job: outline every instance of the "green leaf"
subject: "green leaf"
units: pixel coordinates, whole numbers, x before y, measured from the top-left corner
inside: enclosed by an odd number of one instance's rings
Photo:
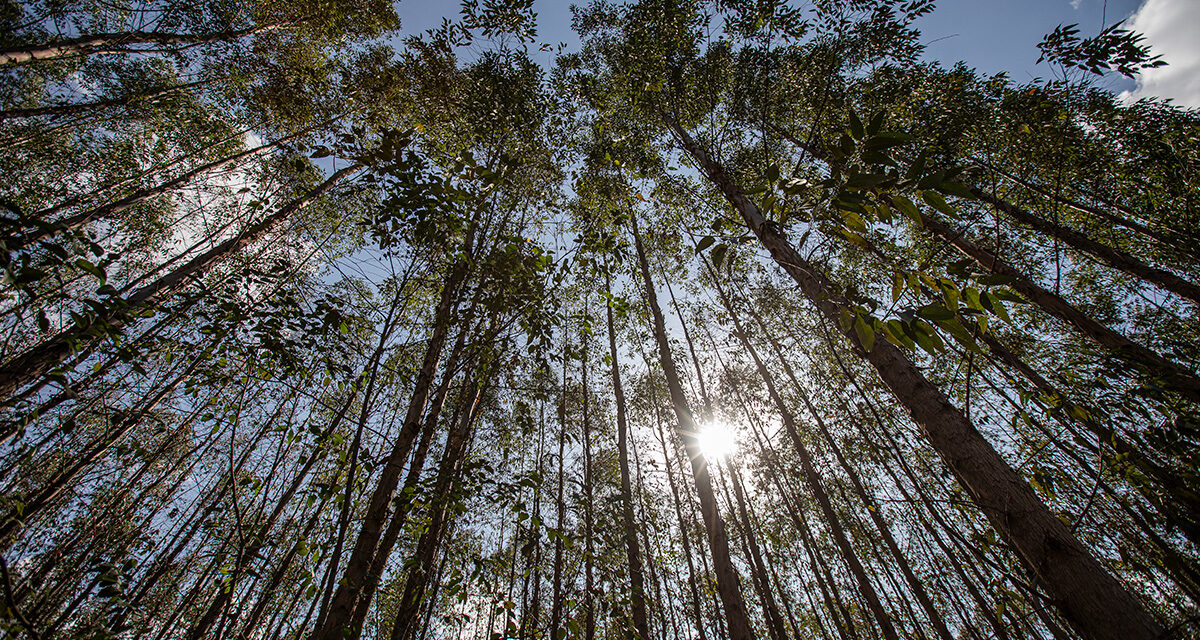
[[[914,139],[910,136],[899,133],[885,132],[872,137],[864,143],[864,147],[869,151],[882,151],[894,147],[901,146],[907,144]]]
[[[898,320],[892,319],[882,326],[882,329],[885,339],[900,347],[911,350],[915,347],[914,341],[910,339],[904,330],[902,323]]]
[[[981,285],[990,287],[994,286],[1010,284],[1015,279],[1013,276],[1001,274],[994,274],[990,275],[982,276],[976,279]]]
[[[974,201],[975,197],[965,185],[955,181],[945,181],[938,186],[937,190],[944,194]]]
[[[943,342],[931,325],[921,320],[917,320],[912,323],[911,327],[916,338],[916,341],[920,347],[931,355],[936,355],[945,347]]]
[[[715,242],[715,238],[711,236],[706,236],[701,239],[696,248],[696,253],[702,252],[709,247]]]
[[[846,182],[846,187],[852,189],[860,189],[869,188],[879,184],[887,180],[888,176],[881,174],[862,173],[851,176]]]
[[[936,210],[952,218],[957,219],[958,215],[954,208],[948,204],[942,196],[935,191],[926,190],[922,192],[922,199],[928,204]]]
[[[868,134],[873,136],[879,132],[883,127],[886,114],[882,110],[873,116],[867,128]]]
[[[852,108],[849,112],[849,117],[850,133],[855,139],[860,140],[865,137],[865,127]]]
[[[986,308],[1006,323],[1011,323],[1012,321],[1002,301],[999,297],[991,295],[988,291],[980,294],[981,301]]]
[[[719,269],[726,256],[729,246],[723,243],[714,247],[711,252],[711,258],[714,268],[715,269]]]
[[[922,224],[922,219],[918,208],[911,200],[904,196],[898,195],[891,195],[892,207],[898,209],[917,224]]]
[[[973,351],[981,352],[980,348],[973,337],[957,319],[951,319],[949,320],[940,320],[936,322],[938,326],[947,332],[965,347]]]
[[[873,347],[875,340],[874,330],[866,323],[861,315],[856,315],[854,323],[854,328],[860,342],[864,349],[869,353]]]
[[[920,316],[934,322],[954,319],[956,316],[955,312],[939,304],[933,303],[920,308],[917,312]]]

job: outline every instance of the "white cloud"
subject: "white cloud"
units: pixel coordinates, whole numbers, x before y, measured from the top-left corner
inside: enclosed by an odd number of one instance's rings
[[[1073,9],[1077,10],[1079,9],[1081,5],[1083,0],[1070,0],[1070,4]]]
[[[1122,93],[1122,99],[1134,100],[1146,97],[1171,98],[1177,105],[1196,108],[1200,106],[1200,15],[1200,0],[1145,0],[1126,24],[1127,28],[1144,34],[1153,54],[1161,55],[1167,66],[1146,70],[1138,76],[1136,89]]]

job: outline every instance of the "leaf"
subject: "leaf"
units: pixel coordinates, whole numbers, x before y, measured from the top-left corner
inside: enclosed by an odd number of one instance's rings
[[[977,280],[981,285],[990,287],[1009,284],[1015,280],[1013,276],[1001,274],[993,274],[979,277]]]
[[[881,130],[884,124],[886,114],[882,110],[873,116],[867,128],[868,134],[873,136]]]
[[[986,308],[1006,323],[1011,323],[1012,321],[1002,301],[999,297],[991,295],[988,291],[980,294],[981,301]]]
[[[696,253],[702,252],[709,247],[712,246],[715,241],[715,238],[711,236],[706,236],[696,245]]]
[[[922,219],[918,208],[911,200],[904,196],[898,195],[891,195],[892,207],[898,209],[914,222],[918,224],[922,224]]]
[[[889,132],[884,132],[872,137],[864,143],[865,149],[869,151],[882,151],[893,147],[902,146],[911,142],[913,138],[905,134]]]
[[[855,139],[860,140],[865,137],[865,130],[863,124],[852,108],[849,112],[849,117],[850,133]]]
[[[940,304],[932,303],[921,308],[916,312],[922,317],[935,322],[954,319],[956,316],[955,312]]]
[[[935,191],[926,190],[922,192],[922,198],[925,202],[938,211],[952,218],[957,219],[958,215],[954,208],[948,204],[942,196]]]
[[[981,352],[980,348],[973,337],[957,319],[951,319],[949,320],[942,320],[935,322],[938,326],[947,332],[965,347],[976,352]]]
[[[860,189],[869,188],[879,184],[887,180],[888,176],[881,174],[862,173],[851,176],[846,182],[846,187],[852,189]]]
[[[870,352],[874,345],[875,339],[874,330],[866,323],[861,315],[856,315],[854,323],[854,328],[859,340],[865,351]]]
[[[919,346],[931,355],[936,355],[945,347],[943,342],[931,325],[921,320],[915,320],[911,326]]]
[[[900,347],[911,350],[915,347],[914,341],[907,336],[904,330],[902,323],[898,320],[893,319],[883,325],[882,329],[885,339]]]
[[[944,181],[937,188],[938,191],[947,195],[950,195],[969,200],[975,200],[975,195],[966,186],[956,181]]]
[[[715,269],[719,269],[726,256],[729,246],[723,243],[714,247],[711,252],[711,258],[714,268]]]

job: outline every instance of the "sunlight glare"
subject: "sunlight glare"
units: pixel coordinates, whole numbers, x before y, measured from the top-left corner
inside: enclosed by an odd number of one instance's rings
[[[725,459],[734,453],[737,448],[736,437],[732,426],[722,422],[711,422],[701,427],[697,437],[698,443],[702,454],[711,461]]]

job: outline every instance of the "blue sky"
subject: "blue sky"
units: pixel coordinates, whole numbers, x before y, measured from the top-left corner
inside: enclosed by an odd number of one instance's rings
[[[1200,71],[1200,27],[1200,0],[940,0],[935,11],[920,22],[927,59],[942,61],[947,67],[961,60],[985,73],[1007,72],[1018,83],[1052,75],[1049,66],[1035,64],[1038,57],[1037,43],[1058,25],[1078,23],[1083,36],[1096,34],[1106,25],[1134,16],[1134,24],[1145,33],[1155,53],[1162,54],[1170,66],[1143,79],[1142,85],[1114,74],[1101,82],[1115,91],[1134,91],[1136,96],[1149,95],[1171,97],[1185,104],[1200,107]],[[553,44],[578,41],[570,28],[570,0],[536,0],[540,41]],[[401,0],[399,10],[406,34],[440,24],[442,16],[456,16],[459,4],[451,0]],[[552,56],[544,53],[547,64]]]
[[[1106,10],[1104,0],[1081,0],[1073,5],[1069,0],[941,0],[934,12],[922,21],[923,40],[927,46],[927,57],[948,64],[962,60],[986,73],[1008,71],[1015,82],[1023,82],[1051,75],[1048,66],[1035,64],[1039,54],[1036,44],[1058,25],[1078,23],[1082,35],[1093,35],[1106,26],[1102,19],[1110,25],[1133,14],[1142,0],[1108,0]],[[1133,88],[1132,81],[1114,81],[1113,88],[1123,90]]]

